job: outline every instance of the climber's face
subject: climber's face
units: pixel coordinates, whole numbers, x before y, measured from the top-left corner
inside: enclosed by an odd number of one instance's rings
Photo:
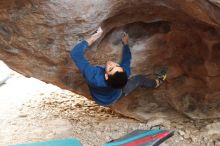
[[[117,72],[123,72],[123,68],[117,63],[111,61],[107,61],[106,66],[106,71],[105,69],[106,73],[104,74],[109,75],[113,75]]]

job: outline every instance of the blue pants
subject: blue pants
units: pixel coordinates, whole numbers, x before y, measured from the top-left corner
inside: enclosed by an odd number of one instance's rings
[[[143,75],[137,75],[132,77],[131,77],[128,81],[126,85],[122,90],[122,97],[125,96],[126,96],[133,91],[138,87],[141,86],[139,87],[151,88],[155,88],[156,86],[156,81],[154,79],[150,79]]]

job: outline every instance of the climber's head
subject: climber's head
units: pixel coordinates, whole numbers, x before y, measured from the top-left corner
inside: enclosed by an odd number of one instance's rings
[[[126,73],[122,67],[117,63],[111,61],[107,61],[106,66],[105,74],[105,78],[108,84],[113,88],[118,89],[123,88],[126,84],[128,80],[127,74]]]

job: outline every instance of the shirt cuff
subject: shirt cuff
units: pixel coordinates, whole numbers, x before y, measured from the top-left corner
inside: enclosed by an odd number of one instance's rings
[[[85,40],[83,40],[82,43],[88,47],[88,42]]]
[[[129,47],[129,45],[127,44],[123,44],[124,47]]]

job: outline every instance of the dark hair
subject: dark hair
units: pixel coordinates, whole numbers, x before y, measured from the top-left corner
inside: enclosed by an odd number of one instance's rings
[[[116,73],[112,75],[108,75],[108,79],[107,81],[108,85],[115,89],[119,89],[123,88],[126,84],[128,80],[128,79],[127,75],[125,71],[121,72],[114,72]]]

